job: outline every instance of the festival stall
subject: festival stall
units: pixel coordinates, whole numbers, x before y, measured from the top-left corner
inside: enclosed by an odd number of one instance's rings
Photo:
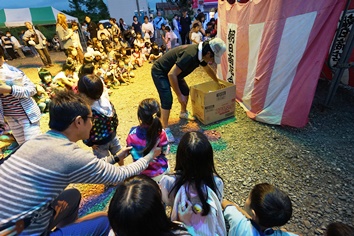
[[[0,9],[0,27],[15,27],[24,26],[25,21],[31,22],[35,25],[49,25],[56,24],[57,15],[60,11],[52,7],[42,7],[40,8],[29,8],[7,9]],[[73,21],[79,22],[78,18],[65,14],[69,23]]]
[[[340,15],[345,5],[345,0],[328,0],[306,1],[280,0],[255,0],[242,3],[233,1],[219,0],[218,5],[218,36],[226,42],[228,50],[222,57],[222,63],[218,67],[219,77],[232,83],[236,84],[236,98],[246,112],[249,117],[258,121],[271,124],[304,127],[308,121],[308,115],[310,110],[320,73],[334,35]]]

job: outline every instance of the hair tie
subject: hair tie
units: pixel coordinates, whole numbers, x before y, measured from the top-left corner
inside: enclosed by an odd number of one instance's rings
[[[157,113],[153,113],[152,116],[154,120],[157,116]]]

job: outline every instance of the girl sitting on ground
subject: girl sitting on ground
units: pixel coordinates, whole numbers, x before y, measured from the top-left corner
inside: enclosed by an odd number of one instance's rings
[[[142,53],[139,47],[135,45],[134,48],[134,50],[132,56],[135,64],[139,66],[139,67],[143,66],[143,64],[146,60],[146,58],[144,54]]]
[[[193,235],[226,235],[226,229],[221,207],[221,201],[223,197],[223,182],[217,173],[214,166],[213,150],[211,145],[206,136],[202,133],[193,131],[185,134],[180,141],[177,150],[175,172],[173,175],[167,175],[163,176],[159,184],[162,192],[162,198],[164,203],[169,206],[173,206],[171,217],[172,220],[179,220],[185,224],[189,232]]]
[[[168,154],[169,147],[165,131],[162,129],[162,125],[160,119],[161,111],[159,103],[154,99],[150,98],[148,99],[144,99],[139,105],[137,114],[140,124],[131,128],[126,141],[128,147],[132,146],[131,154],[135,162],[142,157],[153,148],[158,139],[159,143],[158,145],[161,149],[161,154],[155,158],[149,165],[147,169],[141,173],[150,177],[156,181],[159,181],[163,175],[169,172],[169,168],[168,161],[165,154]]]

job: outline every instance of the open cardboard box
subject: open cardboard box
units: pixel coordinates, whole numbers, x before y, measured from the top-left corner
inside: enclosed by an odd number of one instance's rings
[[[204,125],[208,124],[230,117],[234,116],[235,109],[236,87],[235,85],[225,81],[220,81],[221,84],[224,85],[223,88],[219,88],[217,84],[213,81],[209,81],[198,85],[191,86],[190,93],[192,105],[193,115],[197,117]]]

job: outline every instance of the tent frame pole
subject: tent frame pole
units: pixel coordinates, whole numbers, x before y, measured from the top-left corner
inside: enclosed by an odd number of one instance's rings
[[[343,51],[337,64],[336,65],[333,69],[334,71],[334,75],[331,81],[331,83],[324,105],[325,107],[329,107],[334,98],[336,92],[339,86],[342,77],[345,70],[353,66],[351,64],[349,61],[352,52],[354,48],[354,24],[353,24],[348,37],[347,38]],[[345,18],[345,12],[346,14],[348,8],[351,1],[352,0],[348,0],[346,7],[346,8],[343,12],[342,18],[338,28],[336,36],[334,40],[333,45],[335,45],[335,43],[338,39],[341,26]],[[329,58],[331,58],[331,53],[332,55],[334,46],[332,46],[331,51],[329,55]],[[328,64],[331,69],[332,69],[329,62]]]

